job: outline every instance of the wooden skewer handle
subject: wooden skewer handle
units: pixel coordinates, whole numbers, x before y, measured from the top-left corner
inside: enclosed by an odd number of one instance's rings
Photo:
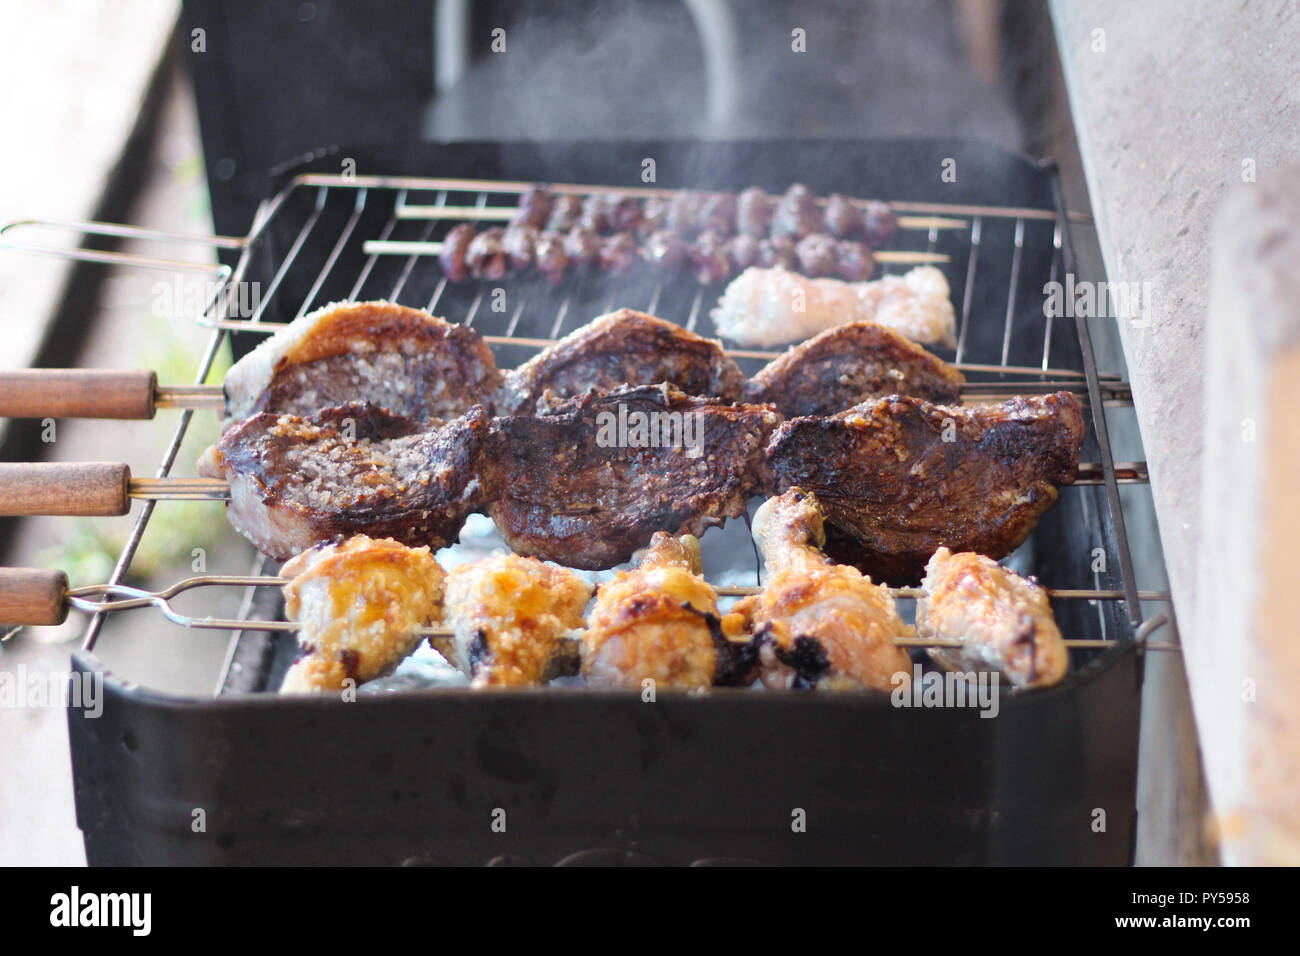
[[[9,516],[47,515],[52,516],[104,516],[125,515],[130,509],[130,469],[126,464],[103,462],[58,462],[54,463],[0,463],[0,515]]]
[[[155,414],[156,372],[145,370],[26,369],[0,372],[0,417],[19,418],[47,418],[151,419]]]
[[[52,570],[0,567],[0,622],[7,625],[53,626],[63,623],[68,613],[67,599],[68,579],[63,571]]]

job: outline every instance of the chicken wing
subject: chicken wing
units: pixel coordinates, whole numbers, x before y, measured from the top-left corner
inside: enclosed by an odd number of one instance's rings
[[[543,683],[566,656],[572,643],[562,640],[568,631],[583,627],[582,613],[591,596],[591,587],[572,572],[529,557],[499,554],[451,569],[446,579],[444,624],[453,629],[451,663],[471,678],[471,687],[522,686]]]
[[[751,669],[743,660],[748,644],[734,644],[723,635],[714,590],[701,576],[700,543],[693,535],[674,536],[659,531],[636,557],[636,567],[600,587],[583,639],[583,673],[589,684],[638,688],[649,678],[659,688],[699,690],[717,683],[740,683]]]
[[[932,648],[927,652],[940,666],[953,671],[992,671],[1000,673],[1018,687],[1047,686],[1062,680],[1068,667],[1068,652],[1053,616],[1046,592],[1032,580],[1026,579],[985,556],[969,552],[954,553],[941,546],[928,562],[922,586],[927,594],[917,603],[917,628],[922,638],[963,641],[963,648]]]
[[[299,656],[285,676],[280,693],[304,693],[343,689],[348,678],[358,684],[386,675],[414,650],[421,640],[415,629],[438,621],[445,574],[427,547],[408,548],[393,540],[358,535],[340,543],[320,546],[294,557],[283,566],[280,576],[289,579],[283,588],[288,618],[299,622]]]
[[[914,633],[899,617],[891,594],[852,567],[835,564],[819,550],[824,540],[822,511],[815,496],[794,488],[763,503],[754,517],[753,534],[770,576],[763,591],[739,602],[732,612],[743,617],[757,644],[761,680],[768,688],[893,689],[895,674],[911,675],[911,658],[893,642]]]

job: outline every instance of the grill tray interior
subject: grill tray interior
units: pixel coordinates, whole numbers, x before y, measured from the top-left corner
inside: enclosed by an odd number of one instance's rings
[[[256,632],[241,634],[218,700],[173,699],[108,678],[104,715],[95,721],[70,711],[78,812],[90,862],[689,862],[736,859],[810,863],[1127,863],[1133,837],[1140,668],[1127,601],[1067,601],[1057,611],[1066,636],[1117,640],[1108,651],[1073,651],[1072,673],[1058,688],[1003,697],[999,717],[982,720],[974,710],[895,709],[886,695],[720,692],[702,698],[663,694],[651,705],[636,695],[555,687],[496,695],[446,690],[363,696],[354,704],[247,693],[276,687],[293,641]],[[256,243],[242,262],[242,279],[262,285],[264,322],[284,322],[336,298],[389,298],[471,324],[486,335],[553,339],[612,307],[642,308],[712,336],[708,310],[722,287],[590,276],[568,278],[556,289],[540,278],[444,284],[435,258],[368,254],[367,240],[437,241],[451,224],[396,216],[398,205],[514,201],[392,184],[368,186],[370,176],[442,176],[639,186],[643,158],[655,159],[658,187],[737,190],[753,184],[777,193],[796,180],[816,191],[915,203],[991,207],[967,216],[968,229],[899,232],[887,247],[942,252],[959,315],[959,363],[1084,371],[1089,355],[1076,322],[1043,316],[1043,283],[1071,271],[1068,223],[1055,205],[1054,170],[982,144],[927,141],[719,143],[433,144],[325,152],[281,171]],[[1123,588],[1133,577],[1106,485],[1067,487],[1017,556],[1017,566],[1055,587]],[[502,343],[493,347],[503,368],[527,359],[535,348]],[[1095,430],[1089,429],[1082,458],[1105,461]],[[194,807],[207,809],[207,834],[190,831]],[[355,166],[357,184],[333,182],[345,160]],[[505,312],[486,305],[496,286],[507,289]],[[507,811],[505,834],[490,827],[496,809]],[[806,833],[790,827],[796,810],[807,812]],[[945,160],[955,161],[956,182],[942,181]],[[1097,547],[1107,554],[1106,571],[1092,570]],[[98,668],[92,653],[83,653],[77,666]],[[262,337],[237,334],[237,350]],[[1095,830],[1096,810],[1105,810],[1106,830]],[[992,369],[970,380],[1000,379]],[[748,373],[762,360],[741,360]]]

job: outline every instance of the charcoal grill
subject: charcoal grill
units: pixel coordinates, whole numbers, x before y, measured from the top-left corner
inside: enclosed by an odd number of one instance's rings
[[[655,158],[660,188],[783,190],[789,183],[891,201],[900,213],[934,219],[928,229],[899,232],[885,249],[937,259],[948,276],[960,317],[955,357],[977,390],[1036,390],[1066,382],[1084,393],[1090,424],[1082,457],[1096,463],[1092,480],[1066,488],[1016,558],[1047,585],[1095,591],[1092,599],[1056,602],[1064,633],[1096,646],[1075,648],[1066,681],[1050,689],[1003,694],[995,720],[966,709],[898,709],[883,694],[719,691],[703,696],[663,694],[652,704],[631,693],[555,687],[496,693],[441,689],[335,699],[278,697],[273,693],[294,652],[292,639],[257,623],[234,631],[212,698],[178,697],[107,674],[102,717],[69,709],[77,814],[90,863],[721,864],[730,862],[1123,864],[1132,862],[1142,656],[1164,616],[1144,620],[1141,601],[1168,597],[1138,592],[1126,538],[1119,483],[1146,480],[1142,463],[1114,463],[1102,408],[1129,400],[1124,381],[1096,370],[1088,321],[1043,315],[1043,284],[1076,271],[1069,216],[1061,203],[1054,167],[966,141],[813,142],[462,143],[321,152],[282,169],[248,236],[213,240],[228,261],[208,269],[220,285],[201,321],[214,329],[194,379],[202,384],[227,334],[240,350],[266,332],[332,300],[386,298],[470,324],[488,337],[501,367],[513,366],[595,315],[622,306],[641,308],[712,336],[708,308],[721,290],[684,278],[575,274],[554,287],[540,277],[447,283],[430,248],[460,218],[494,217],[530,181],[577,183],[634,191],[645,156]],[[183,412],[156,474],[133,487],[145,501],[103,594],[113,598],[170,480],[193,410]],[[256,281],[262,294],[252,317],[229,316],[219,290]],[[77,258],[174,271],[192,264],[82,249]],[[74,671],[103,671],[95,653],[103,612],[91,616]],[[272,620],[279,609],[247,586],[240,620]],[[120,226],[81,224],[87,234],[192,241]],[[201,388],[159,389],[161,403],[203,403]],[[737,356],[747,374],[764,359],[756,352]],[[956,161],[957,182],[939,177],[944,160]],[[497,287],[506,289],[504,312],[489,306]],[[206,811],[206,833],[190,827],[197,808]],[[250,572],[257,579],[273,570],[260,558]]]

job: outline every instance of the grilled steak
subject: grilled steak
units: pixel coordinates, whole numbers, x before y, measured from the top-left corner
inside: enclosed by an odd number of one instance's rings
[[[319,409],[353,401],[368,401],[402,416],[417,419],[452,418],[489,399],[502,380],[490,350],[476,331],[444,321],[419,310],[384,302],[336,303],[298,319],[265,341],[236,364],[226,376],[227,427],[258,411],[312,416]]]
[[[787,417],[834,414],[867,400],[894,394],[909,395],[939,404],[958,402],[966,378],[956,369],[890,329],[869,322],[861,321],[833,327],[790,349],[762,369],[746,383],[746,401],[774,404]]]
[[[1075,396],[1060,392],[1031,398],[1017,397],[1003,404],[966,407],[937,406],[916,398],[893,396],[867,402],[832,417],[805,417],[787,421],[774,433],[767,449],[768,479],[774,494],[796,486],[816,494],[827,518],[827,554],[864,571],[878,581],[909,585],[918,582],[928,559],[939,546],[1001,558],[1023,542],[1043,512],[1058,500],[1058,486],[1075,480],[1084,430],[1081,408]]]
[[[492,420],[481,405],[446,425],[400,417],[367,402],[321,410],[309,418],[260,412],[227,432],[199,461],[200,474],[227,478],[230,484],[229,519],[233,527],[271,557],[282,560],[324,541],[363,532],[377,538],[390,537],[406,545],[438,548],[455,541],[466,516],[483,505],[488,496],[478,476],[482,473]]]
[[[484,479],[499,492],[488,511],[514,551],[585,569],[607,568],[626,560],[658,531],[698,534],[729,517],[741,516],[761,470],[763,447],[781,417],[769,406],[719,404],[715,399],[690,397],[669,385],[586,394],[542,409],[537,416],[513,416],[496,421],[501,441],[496,473]]]
[[[604,390],[626,385],[649,385],[667,382],[689,394],[711,396],[730,402],[740,397],[744,379],[736,364],[724,354],[719,342],[698,336],[670,322],[627,308],[595,319],[506,375],[496,401],[503,413],[516,414],[530,411],[547,390],[562,398],[579,394],[590,388]]]

